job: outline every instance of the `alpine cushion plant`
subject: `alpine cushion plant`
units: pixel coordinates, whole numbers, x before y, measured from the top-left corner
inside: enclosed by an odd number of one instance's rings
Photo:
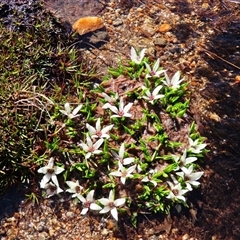
[[[117,164],[128,165],[134,162],[134,158],[133,157],[129,157],[125,158],[124,155],[125,151],[123,150],[125,150],[124,143],[122,143],[119,149],[119,153],[117,154],[115,151],[111,150],[111,152],[114,158],[118,160],[120,162]]]
[[[42,179],[40,183],[41,188],[45,188],[45,186],[50,180],[51,179],[56,186],[59,186],[58,180],[56,175],[57,175],[64,171],[64,168],[56,166],[54,166],[54,159],[55,158],[51,157],[47,165],[48,166],[42,167],[39,170],[38,168],[38,173],[40,173],[45,174]]]
[[[126,117],[130,117],[133,115],[129,113],[130,108],[132,107],[133,103],[128,103],[125,107],[124,104],[122,96],[120,99],[119,108],[118,108],[115,106],[110,105],[110,104],[106,106],[111,110],[111,111],[115,113],[116,114],[111,115],[111,118],[117,117],[118,118]]]
[[[125,198],[121,198],[114,200],[114,193],[112,189],[109,193],[109,198],[102,198],[98,200],[104,207],[100,212],[101,214],[106,213],[110,211],[111,213],[111,214],[116,221],[118,221],[118,214],[117,207],[121,206],[125,204],[126,200]]]
[[[90,210],[99,211],[103,208],[102,207],[95,203],[95,201],[93,197],[94,195],[95,190],[90,190],[85,199],[82,195],[79,195],[77,196],[80,201],[81,201],[83,205],[83,210],[82,208],[81,214],[84,215]]]
[[[138,54],[134,47],[131,47],[131,53],[130,57],[132,62],[134,62],[134,63],[139,65],[140,64],[141,64],[144,58],[146,49],[142,49]]]
[[[77,114],[80,110],[82,107],[82,105],[78,105],[75,109],[71,111],[71,108],[69,103],[68,102],[64,104],[64,108],[65,108],[64,110],[60,110],[61,113],[65,115],[69,118],[72,119],[77,117],[81,115],[79,114]]]
[[[86,126],[89,131],[91,138],[107,138],[107,140],[110,136],[106,133],[111,130],[114,125],[113,124],[105,127],[102,129],[101,130],[100,119],[99,117],[96,123],[96,127],[95,128],[87,123]]]
[[[198,161],[206,152],[204,140],[199,134],[187,116],[188,112],[184,115],[172,115],[168,110],[169,106],[174,107],[177,112],[180,105],[187,101],[186,85],[181,78],[178,70],[170,80],[165,70],[160,68],[159,58],[152,66],[145,54],[145,49],[138,54],[134,48],[131,48],[131,61],[136,65],[142,68],[143,74],[138,75],[137,81],[139,85],[131,92],[126,93],[120,90],[114,92],[115,88],[105,89],[101,84],[93,90],[89,89],[92,94],[85,94],[80,105],[72,111],[69,104],[65,104],[65,110],[60,111],[70,119],[79,116],[78,112],[81,105],[81,121],[76,121],[71,125],[66,125],[66,132],[74,131],[78,134],[73,136],[57,132],[59,146],[54,153],[62,157],[63,168],[55,167],[52,158],[47,166],[39,169],[39,173],[45,174],[40,187],[48,189],[47,197],[57,194],[64,190],[59,185],[56,175],[63,173],[65,182],[68,187],[65,191],[73,198],[78,199],[82,204],[81,215],[87,214],[90,210],[102,214],[110,214],[117,221],[120,213],[132,211],[133,217],[135,209],[137,212],[146,211],[168,214],[171,208],[179,204],[187,205],[188,196],[192,190],[200,185],[199,181],[204,172],[198,170]],[[121,65],[121,74],[127,74],[120,81],[135,81],[130,76],[134,68],[130,63],[130,67]],[[114,74],[109,81],[110,86],[115,84]],[[182,142],[178,141],[177,135],[185,134]],[[110,70],[119,77],[118,70]],[[49,188],[55,186],[54,191],[50,192]],[[181,122],[185,122],[183,130]],[[91,109],[91,104],[97,106]]]
[[[149,64],[145,62],[145,65],[147,69],[148,73],[146,74],[146,78],[152,78],[154,77],[159,78],[161,74],[165,72],[165,70],[159,70],[160,59],[158,58],[156,62],[154,64],[152,70]]]
[[[86,135],[86,142],[88,143],[80,143],[79,146],[81,146],[86,153],[85,157],[86,159],[90,158],[92,154],[98,154],[102,153],[102,149],[101,151],[99,148],[102,144],[104,140],[102,138],[98,139],[94,144],[93,142],[89,136],[88,132]]]
[[[152,93],[144,86],[142,86],[142,88],[144,92],[146,95],[143,96],[143,98],[152,104],[154,104],[154,101],[164,97],[164,95],[163,94],[159,94],[160,89],[161,91],[162,86],[160,85],[158,86],[154,89]]]
[[[79,185],[79,181],[77,180],[76,182],[70,181],[66,181],[66,183],[69,187],[70,188],[66,190],[66,192],[73,193],[72,198],[80,197],[78,196],[81,195],[82,191],[83,191],[83,187]]]
[[[166,71],[164,71],[165,77],[166,80],[161,81],[167,86],[173,88],[178,88],[180,87],[180,83],[184,80],[182,79],[180,79],[180,71],[177,71],[172,78],[173,79],[170,79]]]

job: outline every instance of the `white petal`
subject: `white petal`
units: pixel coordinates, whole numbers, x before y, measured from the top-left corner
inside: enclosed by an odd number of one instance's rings
[[[88,152],[89,147],[84,143],[80,143],[79,146],[83,148],[82,149],[86,152]]]
[[[110,175],[120,177],[122,176],[122,173],[119,171],[115,171],[117,172],[111,172]]]
[[[45,186],[49,181],[51,179],[51,175],[47,174],[45,175],[44,175],[42,179],[40,184],[41,188],[45,188]]]
[[[109,193],[109,199],[110,201],[114,201],[114,193],[112,189]]]
[[[96,190],[91,190],[87,195],[86,200],[91,202],[95,199],[93,197],[94,195],[94,191]]]
[[[54,169],[54,171],[56,175],[59,174],[64,171],[64,168],[57,166],[55,166]]]
[[[145,182],[149,182],[149,180],[148,176],[146,176],[140,181]]]
[[[122,143],[119,150],[119,155],[120,159],[123,159],[124,157],[124,143]]]
[[[127,113],[130,109],[132,107],[133,103],[128,103],[124,108],[124,113]]]
[[[106,101],[111,102],[111,100],[112,100],[110,96],[103,92],[102,95],[104,96],[105,100],[108,100]]]
[[[62,190],[59,186],[57,186],[57,190],[56,193],[58,194],[62,192],[63,192],[63,188]]]
[[[118,221],[118,213],[116,208],[112,208],[111,210],[111,214],[116,221]]]
[[[135,61],[137,59],[137,55],[136,51],[132,46],[130,51],[131,55],[132,56],[130,56],[132,61]]]
[[[72,112],[73,115],[75,116],[79,111],[82,107],[82,105],[78,105]]]
[[[122,117],[123,116],[117,115],[112,115],[111,118],[117,117],[116,118]]]
[[[99,117],[96,123],[96,130],[99,131],[101,130],[101,126],[100,119]]]
[[[103,139],[99,139],[94,145],[94,149],[96,149],[96,150],[101,146],[104,141]]]
[[[111,107],[109,106],[113,106],[111,104],[107,103],[105,103],[102,107],[103,109],[107,109]]]
[[[164,72],[166,81],[163,81],[164,84],[168,86],[172,85],[171,84],[169,77],[166,71]]]
[[[196,172],[194,173],[193,173],[189,176],[190,180],[197,180],[201,178],[201,176],[205,173],[203,172]]]
[[[134,162],[135,158],[131,157],[123,159],[123,165],[127,165]]]
[[[189,183],[192,185],[197,186],[201,184],[197,181],[190,181]]]
[[[157,182],[153,180],[149,181],[154,185],[155,188],[157,186]]]
[[[102,214],[109,212],[111,210],[109,206],[104,207],[99,213]]]
[[[109,104],[108,107],[111,111],[117,114],[118,114],[118,108],[115,106],[113,106]]]
[[[40,170],[39,168],[37,172],[39,173],[46,174],[47,173],[48,167],[44,166],[46,167],[41,167]]]
[[[141,62],[144,57],[146,49],[143,49],[141,50],[139,55],[140,59],[139,58],[140,62]]]
[[[68,102],[64,104],[65,112],[66,110],[67,114],[70,114],[71,113],[70,104]]]
[[[123,111],[124,110],[123,106],[124,108],[123,98],[121,96],[119,106],[119,111]]]
[[[130,167],[127,169],[127,172],[128,174],[133,172],[136,168],[136,165],[134,165]]]
[[[185,165],[193,162],[197,160],[197,158],[195,157],[189,157],[185,159]]]
[[[185,202],[186,202],[186,200],[184,196],[176,196],[177,198]]]
[[[87,144],[89,147],[93,145],[93,143],[90,137],[89,138],[89,134],[87,132],[86,137]]]
[[[105,127],[101,130],[102,134],[104,134],[111,130],[112,129],[114,125],[113,124]]]
[[[49,160],[47,167],[49,168],[53,168],[54,166],[54,158],[52,156]]]
[[[85,203],[87,200],[81,195],[79,195],[77,196],[79,200],[83,203]]]
[[[86,208],[83,208],[81,212],[81,215],[85,215],[88,211],[90,209]]]
[[[126,180],[126,176],[122,176],[121,179],[122,184],[125,185]]]
[[[102,153],[102,150],[95,150],[94,149],[93,154],[99,155],[98,154]]]
[[[79,187],[79,181],[77,180],[76,182],[70,181],[66,181],[66,183],[70,189],[75,189],[78,185]]]
[[[89,152],[88,152],[85,157],[85,159],[89,159],[91,157],[91,153]]]
[[[162,87],[160,84],[159,86],[157,86],[154,90],[152,94],[154,96],[156,96]]]
[[[117,206],[117,207],[122,205],[125,204],[126,200],[125,198],[118,198],[120,199],[116,199],[114,202],[114,205]]]
[[[90,134],[91,135],[97,134],[96,133],[96,129],[92,126],[87,123],[86,126]]]
[[[145,65],[149,73],[150,72],[152,71],[150,65],[148,63],[144,62]]]
[[[158,58],[153,67],[153,71],[156,72],[157,72],[158,68],[159,68],[160,60],[159,58]]]
[[[95,203],[91,203],[90,205],[90,209],[93,210],[98,211],[102,210],[102,207],[98,205]]]
[[[53,182],[56,186],[59,186],[58,180],[56,175],[52,175],[51,178]]]
[[[102,205],[107,206],[109,204],[110,200],[107,198],[102,198],[98,200]]]

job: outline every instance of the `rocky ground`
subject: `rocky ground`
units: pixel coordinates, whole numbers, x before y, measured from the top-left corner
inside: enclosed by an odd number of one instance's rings
[[[190,209],[185,209],[179,214],[173,212],[167,217],[142,215],[139,219],[138,229],[134,229],[129,222],[121,219],[118,225],[110,220],[94,216],[80,217],[79,209],[70,202],[44,201],[37,206],[30,203],[22,204],[19,211],[3,220],[0,230],[1,239],[146,239],[150,240],[165,239],[207,239],[240,239],[240,215],[239,211],[240,193],[240,154],[239,150],[240,140],[240,112],[239,101],[240,95],[239,74],[239,64],[240,14],[238,1],[216,0],[209,1],[187,0],[155,0],[137,1],[122,0],[120,1],[61,1],[45,1],[47,8],[63,20],[63,24],[70,25],[79,17],[89,15],[98,15],[104,19],[105,28],[98,31],[81,36],[76,44],[82,51],[83,55],[94,63],[100,76],[106,74],[108,66],[116,66],[120,58],[124,63],[129,57],[131,45],[138,49],[147,48],[147,55],[153,59],[160,58],[161,66],[173,73],[177,70],[181,70],[185,80],[190,82],[189,88],[192,96],[191,111],[202,135],[207,137],[210,152],[202,165],[205,172],[200,189],[193,191],[189,198]]]

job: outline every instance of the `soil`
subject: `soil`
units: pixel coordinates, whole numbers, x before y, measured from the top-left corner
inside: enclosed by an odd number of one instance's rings
[[[181,0],[130,1],[126,0],[112,2],[102,1],[79,1],[81,5],[76,5],[76,1],[57,1],[45,1],[49,10],[56,13],[65,22],[73,23],[72,12],[79,17],[84,16],[77,11],[83,12],[83,4],[88,3],[87,8],[92,10],[91,14],[101,16],[105,21],[105,28],[103,32],[107,33],[107,37],[102,33],[91,33],[79,38],[76,44],[82,51],[84,55],[98,66],[99,75],[106,74],[107,67],[116,65],[119,58],[126,60],[129,56],[130,45],[139,48],[147,48],[147,54],[153,59],[160,58],[162,66],[172,72],[180,69],[186,80],[190,82],[189,87],[192,96],[191,105],[191,111],[201,133],[207,140],[209,152],[201,166],[205,172],[200,188],[191,192],[188,198],[189,209],[184,209],[179,214],[173,210],[168,217],[149,215],[140,215],[137,230],[125,219],[120,219],[118,226],[113,226],[108,221],[107,226],[100,228],[101,219],[94,218],[96,222],[91,223],[91,217],[85,227],[96,232],[100,231],[100,235],[90,235],[89,238],[100,239],[169,239],[234,240],[240,239],[240,145],[240,84],[239,80],[240,70],[240,10],[238,1],[216,0],[209,1]],[[54,203],[49,203],[53,207],[52,218],[57,218],[59,223],[70,212],[59,215],[59,206],[72,212],[79,213],[68,203]],[[21,212],[12,216],[19,221],[19,229],[23,224],[22,212],[25,212],[25,221],[29,223],[26,209],[33,211],[34,206],[21,205]],[[72,238],[63,234],[41,239],[69,239],[88,239],[87,235],[74,236],[74,230],[68,230],[73,233]],[[11,217],[10,216],[2,222],[1,232],[3,237],[8,235],[6,229],[13,229],[11,224],[6,225]],[[166,31],[159,28],[164,24],[168,24],[172,28]],[[96,42],[91,42],[92,36],[97,36],[100,40]],[[39,219],[44,215],[43,211],[38,211]],[[65,10],[60,12],[59,8]],[[84,224],[83,219],[80,224]]]

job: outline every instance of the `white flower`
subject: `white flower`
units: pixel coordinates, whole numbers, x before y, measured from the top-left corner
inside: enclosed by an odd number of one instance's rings
[[[83,187],[79,185],[79,181],[77,180],[76,182],[70,181],[66,181],[66,183],[69,187],[70,188],[66,190],[66,192],[73,193],[74,193],[72,196],[72,198],[78,197],[81,193],[83,189]]]
[[[113,216],[116,221],[118,221],[118,216],[117,207],[121,206],[121,205],[125,204],[126,199],[125,198],[121,198],[114,200],[114,194],[112,189],[109,194],[109,198],[102,198],[98,200],[104,207],[99,213],[106,213],[110,211],[112,216]]]
[[[71,112],[70,104],[68,102],[64,104],[64,106],[65,110],[59,110],[61,113],[67,116],[68,116],[68,118],[72,119],[79,116],[79,114],[77,114],[80,110],[82,107],[82,105],[79,105]]]
[[[208,145],[206,144],[202,144],[200,143],[199,145],[199,139],[196,139],[194,142],[190,137],[189,140],[190,148],[187,150],[193,153],[197,153],[195,154],[201,153],[203,149]]]
[[[45,188],[46,183],[48,183],[52,178],[53,183],[58,186],[59,186],[58,180],[56,175],[59,174],[64,171],[64,168],[56,166],[54,166],[54,159],[52,156],[49,161],[47,166],[43,167],[42,166],[39,170],[38,168],[38,173],[40,173],[45,174],[42,179],[40,183],[40,187],[43,188]]]
[[[197,157],[187,157],[187,150],[185,149],[182,156],[178,157],[180,156],[173,155],[173,158],[176,163],[178,163],[178,167],[174,170],[176,171],[180,169],[178,168],[182,168],[182,167],[191,163],[197,160]]]
[[[94,197],[93,199],[94,191],[95,190],[91,190],[87,195],[85,199],[82,195],[77,196],[82,203],[83,203],[83,207],[84,207],[81,212],[82,215],[85,215],[88,211],[90,209],[95,211],[99,211],[103,208],[101,207],[94,202]]]
[[[151,182],[154,186],[155,188],[157,186],[157,182],[156,181],[152,179],[152,175],[157,172],[156,170],[152,169],[148,172],[148,175],[144,177],[141,181],[144,182]]]
[[[152,104],[155,102],[153,101],[164,97],[164,95],[162,94],[158,94],[162,87],[160,84],[159,86],[158,86],[154,89],[152,93],[144,86],[142,86],[142,88],[145,92],[146,96],[143,96],[143,98],[150,102]]]
[[[98,149],[102,144],[104,140],[102,139],[100,139],[93,144],[92,140],[91,139],[88,134],[87,132],[86,137],[87,144],[83,143],[81,143],[79,144],[87,154],[86,154],[85,158],[87,159],[91,157],[92,154],[99,154],[103,151]]]
[[[159,69],[160,59],[158,58],[153,67],[153,69],[151,69],[150,65],[148,63],[144,62],[146,67],[148,71],[147,75],[146,73],[146,78],[159,77],[161,76],[159,75],[165,72],[165,70],[157,70]]]
[[[134,162],[134,158],[132,157],[124,158],[124,143],[122,143],[120,147],[118,155],[115,151],[111,151],[114,157],[119,160],[119,162],[123,165],[127,165]]]
[[[180,87],[180,83],[184,80],[182,79],[180,79],[180,71],[177,71],[174,75],[170,81],[170,79],[165,70],[164,72],[166,80],[167,81],[162,81],[166,86],[174,88],[178,88]]]
[[[200,179],[204,172],[200,171],[202,172],[193,172],[193,165],[190,165],[189,168],[183,167],[181,168],[182,172],[177,172],[176,174],[184,179],[184,180],[186,184],[186,188],[190,191],[192,191],[192,186],[190,185],[197,186],[201,184],[196,180]]]
[[[123,99],[122,97],[120,98],[119,109],[115,106],[110,105],[108,106],[112,112],[116,113],[116,114],[111,116],[111,118],[114,117],[130,117],[133,115],[129,113],[128,112],[132,106],[133,104],[134,103],[129,103],[125,106],[124,107]]]
[[[106,103],[101,107],[104,109],[110,108],[109,107],[109,105],[114,105],[114,104],[117,100],[119,97],[118,93],[115,94],[115,96],[110,96],[105,93],[102,93],[102,94],[107,102],[108,103]]]
[[[125,185],[126,179],[131,177],[133,176],[132,173],[136,168],[136,165],[134,165],[126,169],[119,161],[119,167],[118,171],[112,172],[111,171],[110,175],[116,176],[121,178],[121,181],[123,185]]]
[[[96,123],[96,128],[95,128],[87,123],[86,126],[89,131],[90,134],[93,139],[96,138],[107,138],[107,140],[110,136],[106,133],[111,130],[114,125],[110,125],[105,127],[102,129],[101,128],[100,119],[99,117]]]
[[[186,188],[185,190],[183,189],[182,188],[180,183],[175,184],[171,183],[173,182],[167,181],[168,185],[169,185],[171,190],[168,196],[166,197],[169,199],[177,199],[175,198],[182,200],[182,201],[186,201],[185,197],[183,195],[187,192],[189,191]]]
[[[131,56],[130,54],[131,61],[137,64],[141,64],[142,61],[144,57],[146,49],[142,49],[138,55],[136,51],[132,46],[131,48]]]
[[[60,193],[64,191],[59,187],[60,186],[54,184],[51,182],[48,183],[47,182],[43,188],[46,189],[47,198],[48,198],[52,196]]]

